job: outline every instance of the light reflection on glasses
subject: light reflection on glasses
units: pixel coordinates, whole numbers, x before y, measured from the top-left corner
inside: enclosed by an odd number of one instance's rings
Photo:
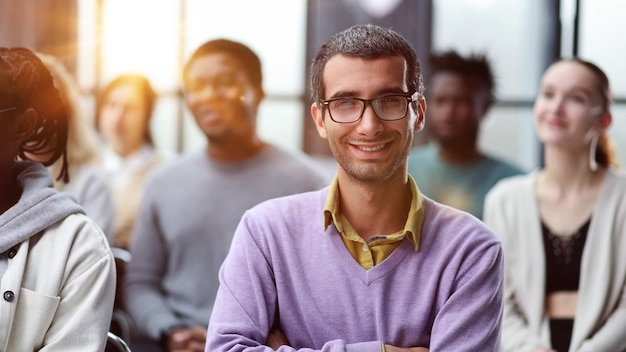
[[[230,95],[232,94],[239,95],[241,91],[245,89],[245,84],[244,79],[237,74],[231,73],[224,73],[211,77],[202,77],[190,80],[187,85],[186,90],[190,93],[199,93],[207,88],[211,88],[212,91],[222,95]]]
[[[8,108],[0,109],[0,113],[6,112],[10,111],[15,110],[18,108],[16,107],[12,107]]]

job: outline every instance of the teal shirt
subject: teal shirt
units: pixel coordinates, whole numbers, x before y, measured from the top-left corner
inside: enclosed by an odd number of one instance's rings
[[[421,192],[428,197],[442,203],[468,212],[482,220],[484,200],[487,193],[500,179],[524,173],[523,170],[510,163],[488,156],[475,163],[466,165],[454,165],[445,162],[438,157],[436,148],[433,144],[414,148],[410,153],[408,165],[409,172],[414,178]]]

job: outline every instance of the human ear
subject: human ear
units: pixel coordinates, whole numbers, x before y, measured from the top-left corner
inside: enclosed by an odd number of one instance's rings
[[[320,108],[318,104],[314,102],[311,106],[311,115],[313,119],[316,126],[317,131],[321,138],[326,139],[328,137],[325,125],[324,116],[324,109]]]
[[[259,87],[259,88],[254,90],[254,101],[256,106],[258,106],[265,97],[265,94],[263,89]]]
[[[421,131],[424,127],[425,123],[425,113],[427,108],[426,101],[423,97],[420,97],[420,98],[417,105],[417,110],[416,112],[417,116],[414,127],[414,131],[417,132]]]
[[[606,111],[600,118],[600,125],[603,130],[607,128],[611,125],[612,121],[612,114],[608,111]]]

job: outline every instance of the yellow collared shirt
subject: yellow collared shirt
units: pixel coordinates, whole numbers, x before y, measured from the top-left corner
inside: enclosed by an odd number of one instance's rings
[[[366,241],[359,235],[350,223],[339,211],[339,192],[337,175],[333,180],[330,186],[323,212],[324,216],[324,228],[325,230],[332,222],[342,236],[342,240],[353,257],[363,268],[368,269],[380,263],[388,256],[400,245],[401,241],[407,238],[414,244],[415,251],[419,250],[421,230],[424,218],[423,198],[413,178],[409,174],[409,180],[412,196],[411,205],[404,228],[396,233],[375,236]]]

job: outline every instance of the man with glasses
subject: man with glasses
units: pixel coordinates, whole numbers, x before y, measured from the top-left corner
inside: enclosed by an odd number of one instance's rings
[[[136,323],[140,334],[132,343],[132,351],[200,351],[204,349],[207,327],[218,285],[218,270],[227,252],[236,227],[245,210],[267,199],[295,193],[320,189],[327,184],[327,179],[312,160],[303,154],[285,150],[260,139],[256,131],[257,110],[264,97],[261,63],[256,54],[245,45],[229,40],[220,39],[206,42],[191,55],[184,68],[183,81],[186,104],[208,141],[205,147],[187,154],[154,172],[146,186],[132,238],[130,250],[132,257],[125,278],[125,303]]]
[[[503,290],[503,260],[501,244],[495,235],[476,218],[423,197],[407,170],[407,159],[415,133],[423,128],[426,106],[419,60],[412,46],[395,31],[372,25],[358,25],[334,35],[320,48],[311,67],[312,102],[311,113],[321,137],[328,140],[331,150],[339,165],[337,173],[330,186],[319,191],[285,197],[265,202],[246,212],[239,225],[229,252],[220,271],[220,285],[208,330],[206,351],[242,351],[249,347],[257,351],[281,350],[385,352],[404,351],[499,351]]]

